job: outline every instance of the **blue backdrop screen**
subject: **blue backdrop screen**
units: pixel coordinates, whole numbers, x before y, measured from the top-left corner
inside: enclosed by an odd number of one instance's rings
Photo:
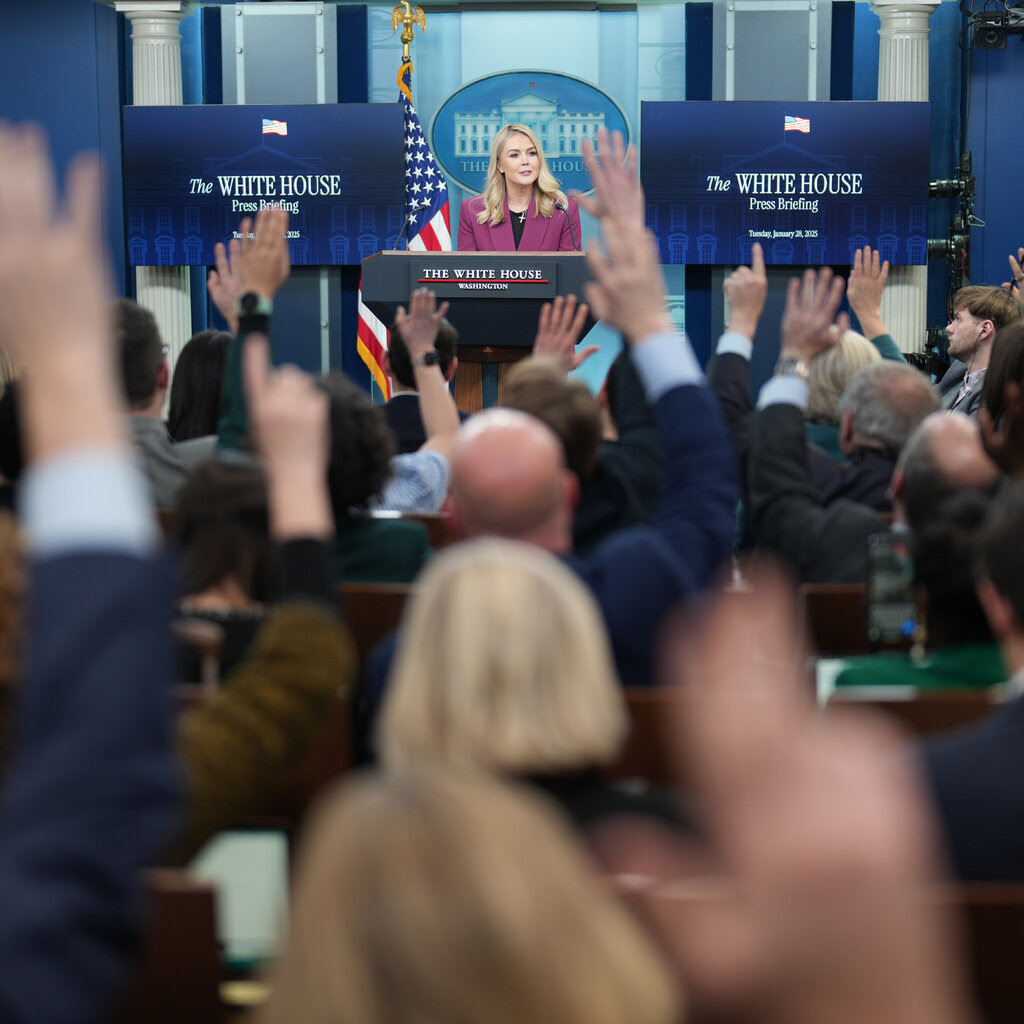
[[[127,212],[126,241],[131,265],[206,265],[214,263],[213,246],[234,236],[244,216],[254,216],[262,206],[278,202],[290,212],[289,241],[293,265],[352,265],[390,245],[401,230],[404,213],[404,132],[401,106],[397,103],[320,105],[124,107],[124,175]]]
[[[641,113],[641,168],[647,203],[647,222],[658,238],[664,264],[749,264],[752,243],[761,242],[768,264],[849,264],[854,249],[869,243],[894,265],[926,263],[929,168],[930,108],[928,103],[852,102],[643,102]]]

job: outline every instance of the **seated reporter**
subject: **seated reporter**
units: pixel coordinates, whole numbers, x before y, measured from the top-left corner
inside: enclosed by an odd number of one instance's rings
[[[421,575],[405,616],[401,640],[380,723],[379,744],[382,766],[387,771],[413,775],[431,763],[481,770],[527,781],[552,797],[582,830],[610,814],[647,814],[672,823],[680,821],[672,802],[660,795],[627,793],[604,782],[600,770],[618,754],[627,732],[625,702],[616,677],[608,639],[597,604],[572,571],[536,545],[491,538],[464,542],[440,553]]]
[[[399,778],[368,776],[345,784],[324,803],[304,845],[297,873],[287,949],[270,977],[271,1000],[254,1018],[256,1024],[406,1024],[417,1021],[445,1024],[678,1024],[683,1015],[680,988],[646,934],[597,877],[561,821],[536,797],[476,774],[433,770]]]

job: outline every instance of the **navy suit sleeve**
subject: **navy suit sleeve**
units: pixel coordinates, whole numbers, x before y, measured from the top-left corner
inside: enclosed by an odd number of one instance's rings
[[[22,693],[19,750],[3,798],[0,827],[0,1017],[7,1024],[34,1021],[73,1022],[99,1019],[124,978],[138,925],[140,869],[159,855],[172,827],[179,785],[169,751],[170,649],[168,626],[171,595],[170,574],[150,559],[127,554],[89,553],[46,558],[32,566],[29,618],[31,659]]]
[[[705,385],[687,384],[670,389],[655,404],[655,416],[664,453],[664,485],[651,526],[638,526],[615,533],[590,557],[567,560],[592,589],[606,621],[620,679],[626,687],[650,685],[654,681],[651,666],[661,619],[678,601],[702,589],[731,552],[736,494],[733,461],[726,433],[713,395]]]
[[[707,369],[709,383],[717,398],[740,463],[744,460],[749,446],[749,433],[750,419],[754,407],[750,389],[750,362],[736,353],[726,352],[712,357]]]

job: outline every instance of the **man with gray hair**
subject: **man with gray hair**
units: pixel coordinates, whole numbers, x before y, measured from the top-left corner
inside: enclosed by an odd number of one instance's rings
[[[939,398],[929,380],[923,373],[905,363],[882,361],[866,366],[854,376],[840,400],[839,445],[848,461],[838,466],[825,478],[816,472],[816,479],[823,502],[827,504],[842,498],[864,504],[886,515],[892,511],[889,483],[898,457],[916,426],[939,406]]]

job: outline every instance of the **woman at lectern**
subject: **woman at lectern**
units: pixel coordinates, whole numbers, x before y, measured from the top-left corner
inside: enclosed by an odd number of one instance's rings
[[[533,131],[522,123],[504,126],[496,135],[491,150],[486,188],[482,194],[466,200],[461,204],[458,237],[458,251],[572,251],[580,249],[581,230],[578,206],[559,189],[557,181],[548,169],[542,149]]]

